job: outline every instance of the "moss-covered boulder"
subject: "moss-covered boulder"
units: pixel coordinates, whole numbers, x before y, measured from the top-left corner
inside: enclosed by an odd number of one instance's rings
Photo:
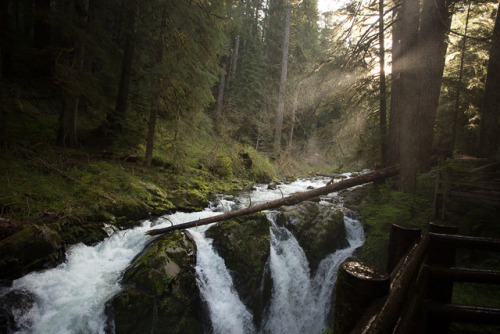
[[[168,200],[172,203],[174,207],[178,210],[190,212],[199,211],[208,206],[209,203],[208,196],[202,193],[201,191],[189,189],[190,190],[177,190],[169,192],[168,196]]]
[[[116,333],[203,333],[199,292],[195,277],[196,250],[195,243],[184,233],[176,231],[165,235],[151,243],[133,262],[126,271],[123,278],[124,289],[110,300],[107,304],[107,311],[110,322]]]
[[[347,247],[348,245],[342,211],[337,210],[337,208],[334,204],[320,203],[306,201],[297,205],[281,207],[277,220],[277,225],[284,226],[292,232],[303,249],[310,264],[311,271],[315,272],[320,262],[327,255],[339,249]]]
[[[54,266],[64,259],[64,247],[62,239],[57,232],[45,225],[26,225],[23,229],[0,241],[0,278],[5,279],[9,279],[16,278],[31,271]]]
[[[267,272],[265,269],[270,253],[270,223],[265,214],[261,213],[257,213],[251,215],[240,217],[212,226],[206,231],[206,236],[213,239],[213,246],[219,254],[224,260],[227,267],[230,271],[236,288],[239,294],[241,299],[252,312],[256,324],[259,324],[265,305],[270,297],[271,285]]]

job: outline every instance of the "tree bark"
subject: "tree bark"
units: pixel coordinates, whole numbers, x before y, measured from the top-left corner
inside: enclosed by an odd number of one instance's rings
[[[400,23],[401,35],[400,52],[401,70],[399,78],[399,85],[398,92],[401,103],[399,112],[401,117],[400,131],[400,164],[401,168],[400,179],[400,189],[404,192],[413,195],[415,191],[417,167],[416,163],[417,147],[415,129],[418,123],[417,115],[419,98],[418,71],[419,73],[418,54],[418,34],[419,12],[419,0],[405,0],[402,5]]]
[[[379,120],[381,152],[381,160],[382,166],[386,166],[386,152],[387,130],[387,96],[386,87],[385,64],[385,54],[384,21],[384,0],[379,0],[379,36],[380,68],[380,73],[379,77],[380,83],[380,98],[379,102],[380,106],[379,115]]]
[[[226,76],[226,72],[227,66],[225,56],[223,60],[222,58],[222,71],[220,75],[219,87],[218,91],[217,102],[215,118],[216,118],[216,123],[218,123],[222,117],[223,106],[224,100],[225,86]]]
[[[418,52],[419,56],[418,63],[420,69],[418,83],[420,84],[417,117],[418,122],[414,128],[418,147],[416,166],[419,172],[425,170],[429,167],[433,144],[433,138],[436,115],[439,99],[447,48],[446,35],[450,28],[452,12],[449,9],[449,1],[445,0],[424,0],[423,5],[420,23],[418,46]]]
[[[500,18],[500,4],[499,2],[493,33],[487,72],[487,77],[485,87],[481,119],[479,143],[479,156],[493,159],[498,148],[500,125],[499,127],[500,105]]]
[[[458,117],[460,106],[460,98],[462,85],[463,75],[463,71],[465,56],[467,38],[469,19],[470,17],[471,1],[469,0],[468,7],[465,24],[464,33],[462,40],[462,46],[460,62],[458,82],[457,83],[457,89],[455,97],[455,103],[453,117],[452,131],[451,138],[451,142],[448,154],[452,157],[455,150],[456,136],[456,132]]]
[[[345,180],[316,189],[296,194],[291,196],[261,204],[215,216],[172,226],[165,228],[155,229],[147,231],[146,234],[151,235],[156,235],[176,230],[199,226],[222,221],[249,214],[279,207],[285,205],[293,205],[309,199],[337,191],[377,180],[379,180],[396,175],[398,172],[398,167],[390,167]]]
[[[298,100],[298,94],[300,85],[299,84],[294,92],[292,109],[291,110],[291,125],[289,137],[288,148],[288,152],[291,153],[293,144],[293,140],[294,130],[296,119],[296,115]]]
[[[58,137],[59,144],[65,147],[77,147],[79,143],[77,130],[78,126],[78,115],[80,100],[79,92],[72,91],[71,88],[65,90],[62,109],[60,117],[60,127]],[[76,35],[74,32],[72,38],[75,51],[74,59],[75,59],[75,71],[80,73],[84,71],[85,57],[85,40],[81,33]],[[87,28],[89,4],[89,0],[75,0],[73,10],[78,14],[80,21],[80,28],[83,30]],[[67,80],[74,80],[76,79],[70,78]]]
[[[287,78],[288,62],[289,41],[290,31],[290,14],[291,10],[290,1],[287,1],[286,6],[285,32],[284,36],[282,56],[282,63],[280,84],[279,93],[279,101],[278,105],[276,127],[275,131],[274,146],[274,150],[276,157],[279,156],[281,149],[281,136],[283,124],[284,111],[285,97],[285,86]]]
[[[402,69],[401,48],[401,8],[394,10],[393,17],[395,24],[393,25],[392,42],[392,63],[390,112],[389,119],[388,136],[386,145],[386,156],[385,160],[387,165],[395,165],[399,163],[399,148],[401,120],[401,94],[399,90],[400,84],[400,77]]]
[[[236,74],[238,60],[239,52],[240,36],[236,34],[234,47],[233,54],[233,58],[231,72],[231,78],[234,79]]]
[[[157,115],[160,104],[160,93],[161,73],[153,73],[153,94],[150,113],[150,117],[148,123],[148,132],[144,164],[146,167],[150,167],[153,156],[154,142]],[[164,52],[164,38],[166,27],[166,14],[164,11],[162,18],[160,34],[157,47],[157,51],[155,59],[156,64],[159,64],[163,62]]]
[[[140,0],[131,0],[129,4],[128,15],[128,30],[124,50],[121,74],[117,99],[114,111],[109,113],[107,116],[110,130],[121,131],[122,127],[123,127],[122,122],[126,115],[128,98],[132,73],[133,57],[135,46],[135,38],[137,27],[137,23],[139,12]]]

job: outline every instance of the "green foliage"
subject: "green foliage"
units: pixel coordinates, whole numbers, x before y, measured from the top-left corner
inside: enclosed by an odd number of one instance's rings
[[[416,197],[411,197],[401,192],[394,190],[393,185],[388,181],[382,185],[369,185],[366,198],[367,203],[360,208],[361,222],[365,230],[366,238],[361,257],[363,261],[373,264],[381,268],[385,268],[387,260],[387,253],[391,224],[396,223],[401,223],[408,224],[426,229],[432,206],[432,202],[433,180],[430,174],[421,174],[419,178],[417,193]]]

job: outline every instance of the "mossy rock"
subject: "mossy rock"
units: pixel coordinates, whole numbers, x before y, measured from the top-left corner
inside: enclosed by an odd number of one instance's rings
[[[177,190],[169,193],[168,198],[172,205],[179,210],[190,212],[199,211],[208,206],[209,203],[207,195],[197,190]]]
[[[322,204],[314,202],[306,201],[294,206],[287,206],[281,207],[277,220],[278,225],[284,226],[292,232],[303,249],[309,262],[312,273],[316,271],[321,260],[334,251],[348,247],[348,243],[346,239],[346,233],[342,211],[338,211],[334,204]]]
[[[255,323],[259,323],[265,306],[270,296],[271,284],[262,284],[262,280],[269,281],[265,276],[269,273],[265,270],[270,253],[270,223],[264,213],[258,213],[250,215],[236,218],[210,227],[206,232],[206,236],[213,239],[213,246],[219,254],[224,260],[227,267],[230,271],[236,288],[242,300],[253,313]]]
[[[46,225],[27,225],[20,231],[0,241],[0,278],[15,278],[32,271],[54,266],[61,262],[64,258],[64,247],[63,242],[58,233],[50,228]]]
[[[132,263],[127,269],[123,277],[124,290],[113,297],[107,304],[108,317],[114,320],[115,333],[203,333],[200,296],[195,277],[196,250],[195,243],[184,233],[176,231],[165,235],[151,243]]]

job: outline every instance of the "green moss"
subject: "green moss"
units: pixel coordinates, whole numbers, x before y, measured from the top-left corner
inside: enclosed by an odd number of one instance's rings
[[[199,315],[199,294],[194,274],[195,254],[194,243],[188,240],[183,233],[176,231],[161,237],[152,243],[137,257],[126,271],[123,277],[123,281],[126,286],[124,290],[112,299],[113,312],[115,319],[117,333],[148,333],[153,331],[163,333],[203,333]]]
[[[433,177],[429,174],[424,174],[419,176],[419,180],[417,190],[417,194],[414,198],[394,189],[394,186],[389,179],[384,185],[368,185],[358,189],[362,193],[364,204],[358,207],[361,217],[361,222],[365,230],[366,239],[360,255],[361,260],[372,264],[382,268],[386,268],[388,246],[391,226],[394,223],[404,223],[419,227],[426,229],[429,221],[432,209],[433,183]]]

